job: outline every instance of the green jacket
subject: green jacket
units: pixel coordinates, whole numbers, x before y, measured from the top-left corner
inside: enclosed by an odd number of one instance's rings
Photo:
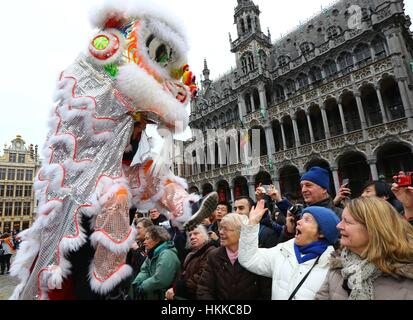
[[[162,244],[157,248],[156,248],[152,258],[147,257],[142,266],[140,272],[132,283],[133,298],[138,299],[136,290],[140,288],[143,292],[145,300],[164,300],[166,290],[170,288],[180,271],[181,264],[173,241],[169,241]]]

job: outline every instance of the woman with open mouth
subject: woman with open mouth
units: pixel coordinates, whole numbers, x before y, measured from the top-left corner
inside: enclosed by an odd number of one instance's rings
[[[331,209],[313,206],[304,209],[302,219],[297,222],[295,238],[270,249],[258,249],[259,222],[267,209],[264,209],[264,201],[260,201],[251,211],[248,224],[244,224],[242,228],[239,249],[239,262],[248,270],[256,274],[272,278],[272,300],[313,300],[316,294],[323,284],[329,269],[329,257],[334,250],[333,246],[337,240],[339,235],[337,228],[339,220],[336,214]]]

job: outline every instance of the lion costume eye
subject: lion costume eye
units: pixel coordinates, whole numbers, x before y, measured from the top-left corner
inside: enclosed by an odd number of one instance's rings
[[[174,52],[172,48],[161,40],[156,37],[155,35],[151,34],[148,38],[146,42],[146,46],[148,51],[149,57],[154,61],[163,67],[165,67],[172,62],[173,62]]]

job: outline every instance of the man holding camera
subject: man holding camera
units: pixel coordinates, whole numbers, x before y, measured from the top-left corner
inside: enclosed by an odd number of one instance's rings
[[[329,172],[325,169],[318,167],[313,167],[301,177],[300,182],[302,195],[304,199],[305,205],[301,207],[297,205],[292,206],[288,199],[283,199],[279,191],[274,188],[271,188],[268,193],[272,200],[275,201],[277,206],[280,210],[287,218],[286,228],[284,228],[284,234],[281,235],[280,242],[286,241],[294,237],[296,221],[300,219],[300,215],[304,207],[315,206],[328,208],[334,211],[339,218],[341,219],[343,209],[339,208],[335,206],[332,199],[329,194],[330,190],[330,179]]]

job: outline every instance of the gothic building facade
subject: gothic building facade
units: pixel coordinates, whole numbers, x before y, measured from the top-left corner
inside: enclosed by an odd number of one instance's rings
[[[186,142],[184,152],[196,159],[195,163],[185,164],[179,168],[192,188],[202,193],[217,189],[221,199],[231,201],[239,195],[254,195],[256,186],[260,183],[276,185],[283,192],[299,194],[299,177],[315,164],[331,171],[332,194],[340,187],[343,178],[348,178],[355,195],[360,192],[363,184],[370,179],[392,180],[392,176],[400,170],[413,171],[413,38],[410,19],[405,13],[403,0],[341,0],[273,44],[269,30],[266,35],[261,29],[259,7],[249,0],[238,0],[234,16],[238,37],[234,42],[230,36],[231,50],[236,60],[236,68],[212,82],[206,60],[200,94],[191,103],[190,127],[202,131],[206,142],[196,139]],[[222,162],[220,143],[239,145],[239,129],[260,130],[260,157],[258,174],[243,176],[240,160]],[[207,129],[224,129],[226,133],[207,141]],[[211,149],[213,156],[198,156],[207,154]]]

